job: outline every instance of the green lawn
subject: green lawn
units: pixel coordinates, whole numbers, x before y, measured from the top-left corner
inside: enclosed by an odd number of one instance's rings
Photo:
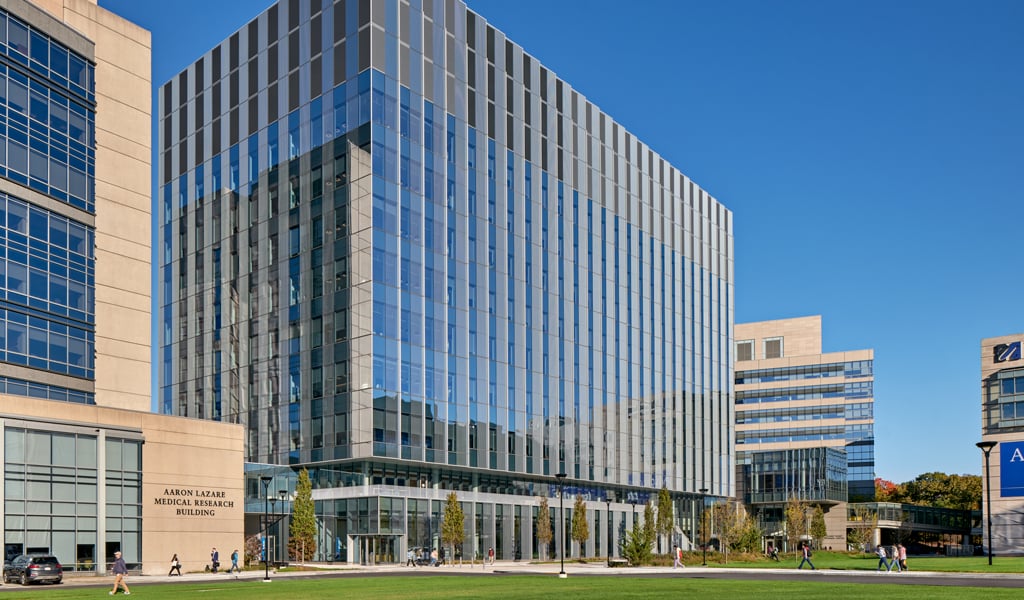
[[[131,597],[149,600],[176,600],[186,598],[227,600],[361,598],[382,600],[525,599],[591,600],[607,598],[651,600],[663,598],[677,600],[682,597],[705,598],[748,598],[760,600],[767,598],[843,600],[877,597],[887,600],[917,599],[926,594],[929,600],[955,600],[1021,598],[1021,590],[878,584],[830,584],[809,580],[805,582],[772,582],[677,578],[649,579],[624,576],[579,576],[561,580],[554,576],[495,576],[461,577],[424,575],[411,577],[350,577],[325,579],[279,578],[270,583],[251,581],[141,585],[136,577]],[[105,588],[92,587],[73,589],[56,586],[33,586],[32,590],[17,588],[17,596],[0,592],[0,597],[68,599],[108,597]]]
[[[988,566],[988,557],[921,557],[909,556],[907,562],[909,570],[920,571],[987,573],[1024,573],[1024,557],[995,557],[992,566]],[[851,570],[876,570],[879,560],[873,555],[815,551],[812,558],[814,565],[820,569]],[[721,556],[716,553],[713,557],[709,554],[708,563],[709,567],[760,568],[795,568],[801,561],[791,553],[781,554],[779,562],[762,559],[741,561],[730,559],[727,565],[721,562]]]

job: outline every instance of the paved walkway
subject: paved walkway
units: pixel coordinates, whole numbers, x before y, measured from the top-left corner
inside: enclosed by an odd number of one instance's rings
[[[902,573],[889,573],[870,570],[798,570],[794,568],[738,568],[689,566],[684,568],[660,567],[623,567],[609,568],[603,563],[578,563],[566,562],[564,568],[568,576],[610,576],[701,577],[755,579],[786,579],[808,577],[892,583],[922,583],[949,580],[946,585],[980,585],[987,580],[998,580],[1004,584],[1024,586],[1024,573],[974,573],[909,571]],[[270,568],[270,579],[324,575],[332,573],[349,573],[361,575],[453,575],[516,574],[559,575],[560,563],[542,563],[498,561],[493,565],[464,563],[435,567],[406,567],[402,565],[362,565],[310,563],[307,571],[289,570],[278,572]],[[150,575],[134,575],[129,581],[138,584],[238,580],[263,580],[265,570],[248,570],[237,573],[186,573],[182,576]],[[65,575],[68,584],[109,584],[108,577]]]

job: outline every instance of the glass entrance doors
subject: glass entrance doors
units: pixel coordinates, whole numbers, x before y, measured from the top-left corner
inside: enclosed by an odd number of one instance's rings
[[[355,542],[354,547],[356,551],[355,559],[357,563],[366,565],[379,564],[394,564],[398,562],[398,551],[400,547],[400,536],[355,536]]]

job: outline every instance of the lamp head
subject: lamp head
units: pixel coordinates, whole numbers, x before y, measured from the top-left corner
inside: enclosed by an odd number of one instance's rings
[[[984,440],[986,441],[977,442],[976,445],[979,448],[987,455],[991,450],[993,448],[997,445],[997,442],[990,440]]]

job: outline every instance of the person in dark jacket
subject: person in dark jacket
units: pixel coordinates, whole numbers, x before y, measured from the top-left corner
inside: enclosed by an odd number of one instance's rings
[[[121,552],[117,551],[115,554],[115,560],[113,564],[112,571],[115,577],[113,590],[109,592],[109,595],[115,595],[117,592],[119,587],[123,587],[125,595],[130,595],[130,591],[125,579],[127,575],[127,569],[125,561],[123,560]]]
[[[171,559],[170,568],[168,576],[172,576],[176,571],[178,576],[181,576],[181,567],[180,562],[176,553],[175,553]]]

